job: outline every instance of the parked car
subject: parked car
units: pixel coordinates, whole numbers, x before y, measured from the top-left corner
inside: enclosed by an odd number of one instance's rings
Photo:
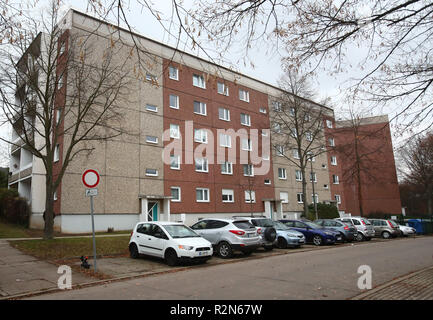
[[[211,242],[217,254],[222,258],[228,258],[232,257],[234,251],[240,251],[246,255],[250,254],[260,246],[261,238],[257,232],[256,228],[248,220],[242,219],[229,219],[207,218],[199,221],[190,227],[201,236]]]
[[[314,223],[326,228],[332,229],[339,232],[342,236],[342,241],[353,242],[351,241],[356,240],[357,236],[357,230],[353,224],[351,222],[350,224],[332,219],[319,219],[314,221]]]
[[[385,239],[388,239],[392,237],[396,237],[400,235],[400,231],[398,225],[395,223],[389,220],[383,219],[369,219],[373,226],[375,231],[375,236],[377,237],[381,237]]]
[[[137,259],[141,254],[153,256],[165,259],[166,263],[171,266],[175,266],[181,261],[189,260],[205,262],[211,258],[213,254],[213,249],[211,243],[186,226],[181,223],[154,221],[156,222],[141,222],[137,223],[132,232],[129,244],[129,250],[131,258]]]
[[[305,238],[304,234],[294,229],[290,228],[283,223],[278,221],[274,221],[274,226],[277,232],[277,237],[275,243],[276,246],[281,249],[284,249],[288,247],[298,248],[305,243]]]
[[[353,217],[336,218],[335,220],[352,223],[356,228],[358,232],[357,235],[357,240],[360,241],[369,241],[375,235],[375,231],[369,220],[365,218],[357,216],[351,216]]]
[[[403,225],[398,222],[394,220],[390,220],[393,222],[397,224],[398,225],[401,232],[401,236],[405,236],[416,235],[416,229],[405,225]]]
[[[257,232],[261,238],[261,246],[263,246],[265,250],[272,250],[277,236],[277,232],[274,227],[274,223],[271,219],[264,217],[241,217],[237,216],[236,218],[241,218],[247,220],[256,227]]]
[[[283,223],[290,228],[291,228],[304,234],[307,243],[312,243],[318,246],[324,244],[333,244],[337,241],[341,240],[341,235],[337,232],[330,229],[326,229],[310,221],[306,220],[278,220]]]
[[[262,238],[262,244],[267,250],[275,245],[279,248],[295,247],[299,247],[305,243],[305,236],[301,233],[286,226],[282,222],[274,221],[265,217],[245,217],[245,219],[248,219],[257,229]]]

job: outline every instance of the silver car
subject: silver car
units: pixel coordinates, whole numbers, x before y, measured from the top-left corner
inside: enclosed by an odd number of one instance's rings
[[[268,218],[263,216],[257,217],[232,217],[235,218],[241,218],[247,220],[256,227],[257,232],[261,238],[261,245],[265,250],[269,251],[273,249],[275,241],[277,237],[277,232],[274,226],[274,221]]]
[[[397,224],[391,221],[392,220],[380,219],[369,219],[369,220],[372,224],[374,228],[376,237],[381,237],[385,239],[389,239],[391,237],[396,237],[400,235],[400,230]]]
[[[371,238],[375,236],[375,231],[369,220],[365,218],[358,216],[354,216],[350,217],[338,218],[335,219],[344,222],[352,223],[358,231],[357,235],[357,239],[358,241],[362,241],[366,240],[367,241],[371,240]]]
[[[228,258],[232,257],[234,251],[240,251],[246,255],[251,254],[255,249],[259,247],[261,243],[261,239],[254,226],[248,220],[242,219],[229,219],[207,218],[199,221],[190,227],[194,230],[194,231],[207,240],[212,243],[216,253],[222,258]]]

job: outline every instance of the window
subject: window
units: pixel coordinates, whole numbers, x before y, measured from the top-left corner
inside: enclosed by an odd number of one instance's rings
[[[229,175],[233,174],[233,166],[232,162],[229,162],[227,161],[221,164],[221,173],[224,174],[231,174]]]
[[[331,156],[331,165],[337,165],[337,157],[335,156]]]
[[[169,99],[169,104],[170,108],[179,109],[179,97],[176,95],[174,95],[170,94]]]
[[[179,80],[178,77],[178,68],[177,68],[173,66],[169,66],[169,78],[175,80]]]
[[[147,104],[146,106],[146,110],[149,111],[153,112],[157,112],[157,107],[154,105]]]
[[[272,101],[273,109],[273,110],[277,112],[281,111],[281,102],[274,101],[273,103]]]
[[[56,124],[57,126],[60,122],[61,117],[61,113],[62,109],[60,108],[59,107],[56,111]]]
[[[298,149],[293,149],[292,152],[294,158],[296,159],[300,159],[300,157]]]
[[[280,192],[280,200],[282,200],[282,203],[286,203],[290,202],[288,200],[288,193],[286,192]]]
[[[203,143],[207,143],[208,141],[207,131],[204,129],[195,129],[194,132],[194,141],[196,142]]]
[[[335,195],[335,199],[337,202],[337,204],[341,204],[341,196],[337,194]]]
[[[291,107],[289,111],[289,113],[291,116],[295,116],[296,112],[295,113],[295,108]]]
[[[250,139],[242,139],[242,150],[248,151],[252,151],[252,143]]]
[[[307,152],[306,156],[308,157],[308,161],[313,161],[313,162],[315,161],[315,157],[312,152]]]
[[[297,193],[297,201],[298,203],[302,203],[304,202],[303,200],[304,196],[303,198],[303,193]]]
[[[332,176],[333,178],[333,184],[339,184],[339,179],[338,175],[334,175]]]
[[[250,190],[246,190],[245,193],[245,202],[250,203],[255,203],[256,201],[255,195],[255,191]]]
[[[276,133],[281,133],[281,124],[279,123],[274,123],[273,126],[273,131]]]
[[[266,185],[270,185],[271,184],[271,180],[269,179],[264,179],[264,184]]]
[[[315,172],[310,172],[310,182],[317,182],[317,176]]]
[[[178,139],[180,138],[180,134],[179,125],[175,124],[170,124],[170,138]]]
[[[306,140],[311,142],[313,140],[313,136],[311,132],[306,132]]]
[[[275,146],[276,150],[276,154],[279,156],[284,156],[284,151],[285,153],[284,146],[280,145],[277,145]]]
[[[156,144],[158,143],[158,138],[155,136],[151,136],[147,135],[146,138],[146,142]]]
[[[234,191],[230,189],[222,189],[222,202],[228,203],[233,202],[234,202]]]
[[[239,89],[239,99],[246,102],[249,102],[249,92],[245,90],[241,89]]]
[[[172,197],[171,202],[180,202],[181,200],[181,188],[179,187],[171,187],[171,195]]]
[[[296,182],[297,181],[302,181],[302,172],[300,170],[296,170],[295,173]]]
[[[307,112],[304,116],[304,122],[309,122],[310,120],[311,119],[309,114]]]
[[[335,146],[335,142],[334,138],[329,138],[328,141],[329,142],[329,146],[334,147]]]
[[[326,126],[329,128],[333,128],[333,124],[331,120],[326,120]]]
[[[196,188],[196,201],[199,202],[209,202],[209,189],[205,188]]]
[[[206,107],[206,103],[198,102],[199,101],[194,101],[194,113],[207,116],[206,115],[207,113]]]
[[[241,124],[243,125],[250,126],[251,124],[250,115],[242,113],[240,115],[241,120]]]
[[[293,138],[297,138],[298,136],[297,130],[296,128],[292,128],[291,130],[290,128],[291,134],[291,135]]]
[[[172,169],[179,170],[180,168],[180,156],[178,155],[170,155],[170,168]]]
[[[64,53],[66,49],[66,45],[65,41],[62,41],[61,46],[60,44],[59,56],[63,54]]]
[[[54,162],[60,161],[59,160],[60,150],[60,146],[58,143],[55,147],[54,152],[54,160],[53,158]]]
[[[63,74],[60,74],[58,80],[58,89],[62,88],[64,84],[64,81]]]
[[[220,146],[222,147],[226,147],[231,148],[231,136],[226,134],[220,134],[219,139],[220,137]]]
[[[260,107],[259,110],[260,113],[266,114],[267,112],[266,108],[264,107]]]
[[[285,168],[278,168],[278,175],[279,179],[287,179],[286,170]]]
[[[146,73],[146,80],[148,81],[155,82],[157,81],[157,77],[155,75],[148,73]]]
[[[230,113],[229,109],[228,109],[221,107],[219,109],[219,119],[222,120],[226,121],[230,121]]]
[[[317,203],[315,204],[319,203],[319,199],[318,194],[312,194],[312,203]]]
[[[158,176],[158,171],[155,169],[151,169],[147,168],[145,172],[146,176]]]
[[[207,158],[196,158],[195,161],[195,170],[198,172],[208,172],[208,162]]]
[[[204,77],[201,75],[193,74],[193,85],[197,87],[203,88],[204,89],[206,88],[205,83]]]
[[[253,165],[251,164],[244,164],[243,166],[243,170],[244,176],[254,176],[254,172]]]
[[[217,92],[220,94],[222,94],[226,96],[229,96],[229,89],[227,85],[225,83],[221,82],[217,82]]]
[[[268,135],[268,132],[267,131],[268,129],[262,129],[261,131],[261,135],[265,137],[269,136]]]
[[[56,190],[53,195],[53,199],[55,202],[58,198],[57,194],[57,190]]]

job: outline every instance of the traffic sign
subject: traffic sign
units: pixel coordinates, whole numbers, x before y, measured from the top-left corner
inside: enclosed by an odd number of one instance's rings
[[[99,184],[100,178],[100,177],[97,171],[93,169],[88,169],[87,171],[86,169],[82,176],[82,181],[84,185],[88,188],[94,188]]]
[[[86,195],[87,197],[92,196],[97,196],[98,194],[98,189],[94,188],[90,189],[86,189]]]

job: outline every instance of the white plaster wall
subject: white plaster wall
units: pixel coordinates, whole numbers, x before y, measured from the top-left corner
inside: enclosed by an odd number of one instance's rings
[[[139,214],[123,214],[119,215],[113,214],[105,214],[103,215],[94,215],[95,227],[95,232],[106,232],[108,228],[114,228],[114,231],[132,230],[136,223],[139,222]],[[88,233],[92,232],[92,226],[91,215],[81,214],[75,214],[71,215],[65,214],[61,214],[61,229],[62,233]]]

